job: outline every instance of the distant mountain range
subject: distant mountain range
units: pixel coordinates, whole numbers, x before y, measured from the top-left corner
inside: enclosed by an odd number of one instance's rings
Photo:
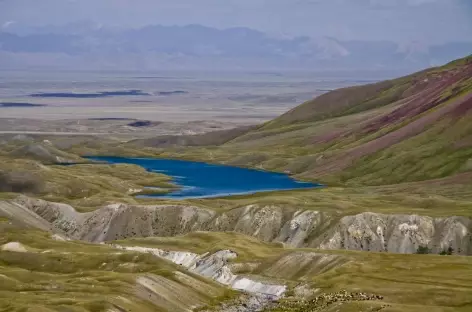
[[[25,68],[60,69],[119,69],[142,70],[171,69],[294,69],[313,70],[398,69],[413,70],[438,65],[469,54],[472,50],[472,42],[452,42],[440,45],[424,45],[417,42],[402,44],[389,41],[343,41],[332,38],[313,38],[307,37],[277,38],[256,30],[244,28],[217,29],[199,25],[177,26],[163,26],[157,25],[136,29],[103,28],[99,25],[90,23],[76,23],[61,27],[51,26],[36,28],[7,27],[0,32],[0,68],[6,69]]]

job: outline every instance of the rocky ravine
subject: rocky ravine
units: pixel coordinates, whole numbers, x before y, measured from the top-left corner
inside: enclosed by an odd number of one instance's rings
[[[438,253],[451,247],[455,254],[472,255],[472,220],[465,217],[434,218],[425,216],[409,215],[388,215],[368,212],[350,216],[339,217],[316,211],[302,211],[274,206],[264,206],[250,205],[219,213],[198,207],[174,205],[154,206],[133,206],[121,204],[110,205],[89,213],[77,213],[73,207],[63,204],[52,203],[22,196],[11,203],[0,205],[0,214],[6,209],[2,206],[14,205],[17,218],[21,219],[23,214],[31,217],[31,212],[50,223],[55,228],[72,238],[95,242],[109,241],[131,237],[172,236],[184,234],[195,231],[233,231],[252,236],[264,241],[282,242],[292,247],[311,247],[325,249],[340,249],[393,252],[398,253],[414,253],[420,247],[428,247],[432,253]]]

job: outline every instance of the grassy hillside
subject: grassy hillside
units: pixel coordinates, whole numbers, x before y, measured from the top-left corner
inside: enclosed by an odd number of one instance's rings
[[[193,307],[218,307],[219,303],[234,298],[237,294],[211,281],[186,272],[177,266],[148,254],[119,251],[105,246],[53,239],[50,233],[13,227],[4,218],[0,223],[1,236],[0,246],[13,242],[19,242],[25,251],[0,250],[0,311],[80,311],[85,312],[108,311],[186,311]],[[383,296],[383,301],[338,303],[334,311],[346,312],[355,311],[376,311],[372,308],[388,306],[384,311],[416,311],[427,306],[432,311],[469,311],[471,307],[472,283],[471,258],[467,257],[424,255],[404,255],[339,251],[321,251],[310,249],[286,249],[280,244],[267,244],[246,236],[233,233],[210,233],[201,232],[173,238],[154,238],[125,240],[117,243],[132,246],[145,246],[170,250],[187,250],[198,253],[229,248],[239,253],[232,270],[255,279],[275,281],[289,285],[288,296],[275,311],[307,311],[296,307],[306,305],[300,298],[304,296],[310,297],[345,290],[349,292],[362,292]],[[154,287],[145,291],[140,283],[144,277],[154,282]]]
[[[44,165],[42,162],[26,158],[22,158],[0,155],[0,198],[8,198],[18,196],[14,193],[21,193],[28,194],[51,201],[69,203],[81,210],[93,210],[107,203],[114,203],[118,201],[129,203],[136,203],[134,195],[143,192],[166,192],[175,188],[169,177],[161,174],[151,173],[138,166],[129,165],[83,164],[71,166],[55,165]],[[159,190],[148,190],[143,187],[155,187]]]
[[[53,239],[50,233],[33,230],[27,230],[11,226],[7,220],[0,220],[0,301],[0,311],[75,311],[80,312],[117,311],[143,312],[160,311],[186,311],[194,307],[212,306],[224,300],[234,297],[235,293],[213,282],[188,273],[175,265],[147,254],[128,252],[118,252],[114,249],[104,246]],[[7,243],[19,243],[24,250],[4,250]],[[151,280],[154,287],[143,288],[146,280]],[[179,297],[174,296],[173,291],[179,291]]]
[[[447,71],[462,70],[462,67],[471,62],[472,58],[470,56],[463,59],[452,62],[442,67],[434,68],[426,70],[401,78],[360,86],[342,88],[325,94],[312,100],[308,101],[286,113],[265,125],[264,129],[276,128],[297,123],[303,123],[316,121],[357,113],[387,105],[409,97],[430,87],[429,81],[423,81],[432,77],[436,79]]]
[[[330,185],[383,185],[446,178],[460,175],[460,180],[468,179],[472,168],[472,56],[442,66],[394,80],[363,86],[335,90],[297,107],[278,118],[260,127],[217,147],[206,147],[159,150],[149,147],[148,152],[164,157],[175,157],[205,160],[286,172],[303,179],[323,182]]]
[[[418,311],[427,306],[430,311],[469,311],[472,307],[470,296],[472,292],[472,272],[470,268],[472,258],[425,255],[401,255],[381,253],[371,253],[336,251],[322,251],[307,249],[285,249],[280,245],[262,243],[252,238],[233,233],[213,233],[199,232],[180,237],[164,238],[133,239],[119,242],[123,244],[144,246],[174,250],[188,250],[198,253],[228,248],[235,250],[238,254],[237,262],[243,274],[265,278],[274,278],[287,284],[290,288],[289,294],[295,294],[300,286],[309,290],[311,294],[331,293],[343,290],[382,295],[384,299],[378,302],[358,302],[339,304],[327,309],[313,311],[338,311],[343,312],[358,311]],[[268,310],[272,311],[309,311],[302,302],[289,296],[281,307]],[[374,310],[386,305],[390,307],[380,310]],[[312,303],[312,309],[318,306]]]
[[[232,209],[257,203],[261,205],[275,205],[294,209],[321,211],[337,215],[348,215],[366,211],[367,206],[371,212],[408,214],[413,213],[432,216],[472,215],[472,175],[466,172],[460,175],[439,179],[416,182],[408,182],[385,186],[355,186],[343,185],[315,190],[308,190],[273,192],[216,199],[199,199],[179,201],[178,204],[195,206],[218,211],[228,211]],[[24,193],[50,201],[67,203],[81,211],[90,211],[107,204],[119,202],[134,204],[157,204],[155,199],[134,198],[134,195],[145,186],[154,186],[169,190],[174,187],[168,177],[160,174],[150,173],[138,166],[121,164],[117,165],[94,165],[86,164],[70,166],[45,165],[40,161],[11,155],[9,151],[21,148],[22,144],[11,144],[8,150],[3,146],[4,156],[0,155],[0,198],[14,198],[19,193]],[[169,156],[180,156],[198,159],[208,159],[210,153],[215,157],[226,156],[227,148],[223,146],[209,149],[183,149],[180,155],[170,153]],[[154,156],[161,151],[154,149],[134,149],[120,147],[122,154],[148,156]],[[237,156],[229,161],[233,163],[241,161],[240,165],[248,166],[252,163],[242,162],[255,152],[246,153],[241,156]],[[267,152],[268,157],[285,154],[287,150]],[[158,204],[176,204],[168,200],[159,200]],[[101,148],[93,149],[97,153],[108,154]],[[93,150],[86,147],[87,153]]]
[[[144,139],[138,139],[130,142],[133,146],[150,147],[148,146],[154,147],[167,148],[177,146],[209,146],[213,145],[215,146],[224,144],[246,133],[255,128],[255,127],[246,126],[227,130],[223,130],[217,131],[194,135],[187,135],[175,136],[171,135],[159,136],[154,138]]]

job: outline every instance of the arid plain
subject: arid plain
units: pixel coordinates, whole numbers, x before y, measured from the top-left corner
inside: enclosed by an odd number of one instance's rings
[[[333,73],[291,72],[189,72],[181,71],[149,73],[135,72],[33,72],[18,71],[4,73],[0,79],[0,132],[18,134],[40,132],[59,135],[64,134],[119,135],[141,137],[170,134],[192,134],[232,128],[240,126],[259,124],[277,117],[300,103],[333,89],[375,81],[392,76],[390,72],[368,72],[364,73],[348,72]],[[114,95],[104,95],[100,92],[119,92]]]

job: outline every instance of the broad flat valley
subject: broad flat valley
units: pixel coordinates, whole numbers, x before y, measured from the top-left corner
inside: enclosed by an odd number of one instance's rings
[[[291,72],[189,72],[182,71],[162,72],[83,72],[4,71],[0,77],[0,132],[13,134],[24,133],[84,134],[113,134],[129,136],[149,136],[165,134],[194,134],[246,125],[259,124],[282,114],[300,103],[333,89],[376,81],[387,78],[394,74],[383,72],[343,72],[335,73]]]

